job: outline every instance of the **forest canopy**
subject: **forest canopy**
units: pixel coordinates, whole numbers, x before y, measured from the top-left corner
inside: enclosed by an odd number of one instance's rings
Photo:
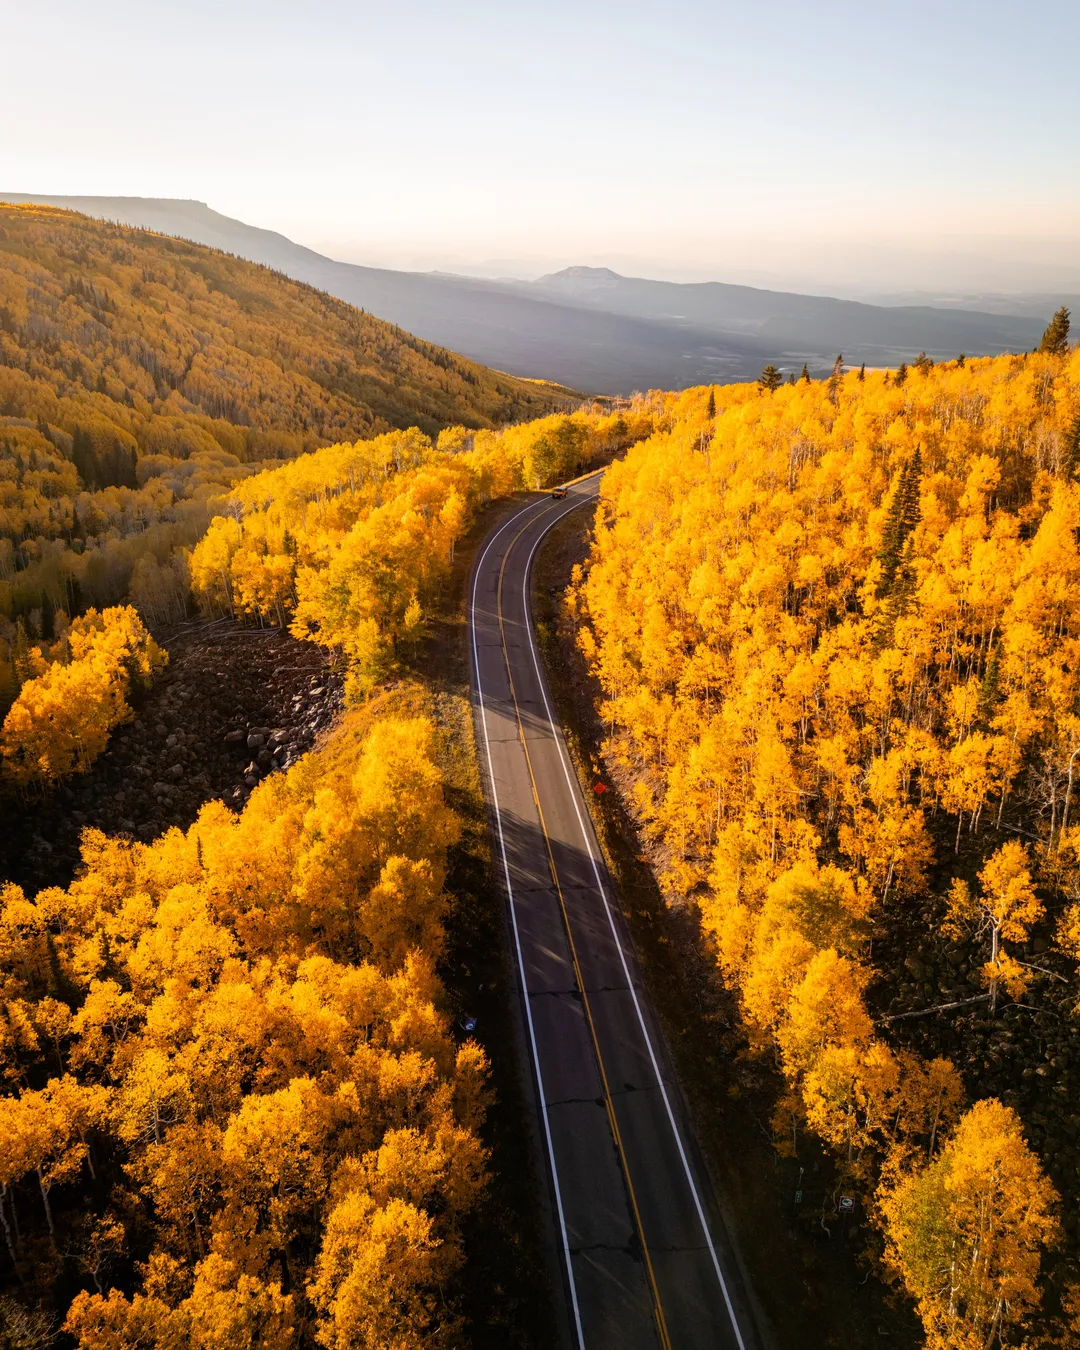
[[[1058,1244],[1058,1187],[1075,1195],[1074,1152],[1062,1142],[1040,1160],[1033,1145],[1051,1136],[1053,1111],[1039,1098],[1064,1065],[1080,954],[1080,550],[1080,353],[1064,350],[936,365],[924,357],[903,373],[835,370],[831,379],[692,390],[669,398],[657,432],[604,475],[591,554],[569,597],[583,650],[598,681],[609,752],[644,830],[659,847],[667,890],[690,900],[724,977],[738,993],[750,1043],[773,1054],[785,1081],[773,1124],[786,1148],[807,1128],[834,1149],[845,1184],[862,1194],[885,1239],[878,1249],[917,1299],[931,1348],[1015,1343],[1040,1309],[1039,1265]],[[1076,1247],[1053,1263],[1051,1310],[1080,1306]],[[999,1045],[1023,1050],[1011,1081],[988,1035],[1007,1018]],[[926,982],[925,954],[941,960],[943,994]],[[1003,1094],[969,1105],[985,1074]],[[910,969],[923,981],[913,1006],[901,977]]]

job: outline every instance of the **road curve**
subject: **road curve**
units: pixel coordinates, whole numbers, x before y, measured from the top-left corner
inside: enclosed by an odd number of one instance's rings
[[[512,948],[563,1273],[571,1345],[587,1350],[758,1350],[735,1265],[721,1229],[663,1039],[641,979],[633,949],[546,686],[533,633],[529,598],[530,566],[544,534],[565,515],[596,499],[598,476],[570,486],[566,500],[539,497],[516,512],[487,538],[473,570],[468,614],[474,712],[498,864],[506,888]]]

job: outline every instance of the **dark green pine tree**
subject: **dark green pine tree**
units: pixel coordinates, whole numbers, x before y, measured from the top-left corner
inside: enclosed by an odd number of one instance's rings
[[[92,439],[82,428],[76,427],[73,436],[71,459],[84,486],[93,491],[100,487],[97,460]]]
[[[788,374],[787,383],[792,386],[796,384],[796,377],[793,371]]]
[[[807,364],[804,363],[800,377],[804,382],[809,383],[812,381],[809,373]]]
[[[932,369],[934,364],[933,360],[929,358],[925,351],[921,351],[912,365],[924,376],[928,374]]]
[[[716,417],[716,406],[714,390],[710,387],[708,399],[706,407],[706,417],[711,420]]]
[[[1064,355],[1067,350],[1070,328],[1070,309],[1063,304],[1055,313],[1043,334],[1038,350],[1043,353],[1054,355]]]
[[[895,384],[899,387],[906,381],[908,373],[908,368],[906,362],[901,362],[895,373],[894,380]]]
[[[773,392],[780,387],[783,381],[782,373],[771,363],[765,366],[758,380],[759,385],[763,391]]]
[[[41,598],[41,611],[40,634],[43,641],[51,643],[55,640],[55,612],[56,608],[48,594],[43,592]]]
[[[910,608],[916,589],[916,579],[913,558],[913,541],[909,535],[901,548],[885,605],[878,618],[873,645],[880,650],[893,644],[896,623]]]
[[[896,586],[902,570],[908,542],[921,517],[920,490],[922,471],[921,450],[918,449],[901,471],[885,523],[881,548],[877,556],[882,569],[875,591],[876,598],[881,599],[891,594]]]
[[[857,377],[859,382],[864,382],[866,370],[865,362],[863,362],[860,367]]]
[[[996,705],[1000,680],[1000,646],[995,644],[986,665],[980,691],[978,714],[983,726],[988,726]]]
[[[961,368],[965,366],[966,360],[966,353],[960,353],[956,360],[956,365]]]
[[[1067,480],[1080,479],[1080,409],[1078,409],[1070,428],[1065,434],[1063,450],[1061,461],[1061,475]]]

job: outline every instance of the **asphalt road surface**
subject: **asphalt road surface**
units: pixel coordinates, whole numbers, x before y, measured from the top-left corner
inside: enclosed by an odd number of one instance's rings
[[[634,952],[543,677],[532,627],[529,598],[530,567],[542,538],[568,511],[583,508],[597,496],[598,476],[571,485],[564,501],[544,496],[520,509],[488,537],[473,570],[469,611],[474,706],[498,863],[507,891],[512,945],[561,1265],[570,1345],[585,1350],[756,1350],[758,1342],[657,1022],[642,983]]]

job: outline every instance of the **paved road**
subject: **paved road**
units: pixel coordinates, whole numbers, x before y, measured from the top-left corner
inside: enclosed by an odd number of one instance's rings
[[[567,513],[595,499],[599,480],[594,477],[572,487],[562,502],[545,496],[525,506],[489,536],[473,571],[469,614],[474,704],[498,859],[508,895],[512,943],[563,1272],[571,1345],[589,1350],[757,1350],[737,1275],[725,1244],[655,1016],[649,1005],[629,938],[544,681],[532,629],[528,594],[531,563],[544,534]]]

